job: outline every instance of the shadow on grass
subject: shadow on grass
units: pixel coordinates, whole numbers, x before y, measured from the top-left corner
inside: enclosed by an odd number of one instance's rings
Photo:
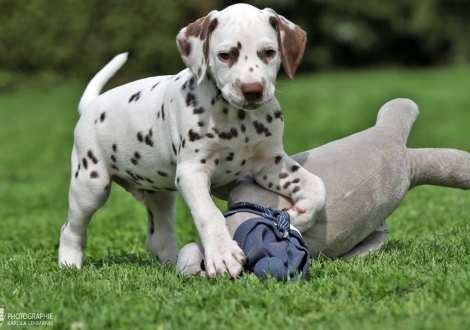
[[[153,267],[157,266],[161,266],[161,263],[150,255],[143,255],[139,253],[134,253],[122,252],[120,253],[108,251],[108,254],[103,256],[104,257],[96,259],[92,258],[86,258],[83,263],[83,266],[93,266],[97,268],[101,268],[105,266],[114,265],[128,265],[149,266]]]
[[[385,245],[382,249],[383,252],[388,253],[407,250],[413,247],[414,246],[413,242],[409,241],[401,241],[394,239],[390,239],[392,240],[387,240]]]

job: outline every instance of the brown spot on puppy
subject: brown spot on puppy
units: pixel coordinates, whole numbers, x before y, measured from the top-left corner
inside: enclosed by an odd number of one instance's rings
[[[156,87],[158,86],[160,82],[156,83],[156,84],[152,86],[151,91]]]
[[[194,76],[191,76],[190,80],[189,81],[189,88],[190,90],[194,90],[195,86],[196,80]]]
[[[236,128],[234,127],[233,126],[230,130],[230,132],[233,137],[237,137],[238,136],[238,132]]]
[[[139,100],[140,98],[141,91],[140,93],[140,91],[136,93],[131,96],[128,102],[129,103],[131,103],[132,101],[136,101],[135,102]]]
[[[281,119],[279,120],[283,121],[282,113],[281,110],[277,109],[279,110],[274,111],[274,117],[277,119]]]
[[[186,104],[189,108],[190,105],[193,105],[195,107],[197,106],[197,102],[196,97],[194,94],[190,93],[188,93],[186,97]]]
[[[263,125],[263,124],[256,120],[253,123],[253,125],[255,129],[258,134],[262,134],[264,133],[266,137],[267,137],[273,134],[268,130],[268,128]]]
[[[286,178],[290,175],[289,174],[285,172],[282,172],[279,174],[279,178],[282,179]]]
[[[294,165],[291,167],[291,171],[293,172],[297,172],[295,171],[299,170],[300,166],[296,165]]]
[[[152,129],[150,129],[148,134],[145,137],[145,143],[150,146],[153,147],[154,143],[152,139],[152,135],[153,135]]]
[[[87,153],[88,158],[95,164],[99,163],[98,162],[98,161],[91,150],[90,149]]]
[[[188,136],[191,142],[193,142],[202,138],[201,134],[200,136],[197,132],[194,132],[191,128],[188,133]]]

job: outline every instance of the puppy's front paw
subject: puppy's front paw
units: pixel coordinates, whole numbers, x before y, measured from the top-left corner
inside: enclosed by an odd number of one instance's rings
[[[290,215],[291,223],[294,226],[302,233],[311,228],[315,221],[317,214],[315,214],[315,210],[311,207],[307,207],[297,204],[288,208],[282,209]]]
[[[205,247],[205,261],[206,273],[208,277],[213,278],[224,273],[228,273],[232,278],[236,278],[241,272],[246,259],[244,253],[235,241],[229,238],[228,240],[220,241]]]

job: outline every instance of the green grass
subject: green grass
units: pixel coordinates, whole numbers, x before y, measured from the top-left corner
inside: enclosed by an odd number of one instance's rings
[[[148,254],[145,247],[146,217],[144,208],[122,189],[114,185],[111,199],[95,216],[91,223],[83,270],[61,269],[56,266],[59,231],[66,218],[73,128],[78,118],[76,107],[85,85],[74,82],[63,81],[58,84],[32,84],[14,91],[0,93],[0,307],[5,307],[5,313],[53,313],[53,329],[266,329],[275,328],[328,329],[470,329],[470,197],[469,192],[435,187],[419,187],[410,192],[402,204],[389,220],[391,231],[386,249],[368,256],[349,260],[321,260],[312,262],[306,282],[284,283],[247,276],[232,282],[224,277],[213,280],[181,277],[175,274],[173,265],[162,266]],[[296,153],[348,135],[373,125],[380,105],[393,98],[409,97],[419,104],[421,112],[409,140],[409,147],[448,147],[470,150],[470,66],[428,70],[391,69],[299,75],[294,82],[280,80],[277,95],[282,107],[286,123],[285,144],[288,153]],[[178,199],[177,229],[180,246],[197,239],[197,233],[183,201]]]

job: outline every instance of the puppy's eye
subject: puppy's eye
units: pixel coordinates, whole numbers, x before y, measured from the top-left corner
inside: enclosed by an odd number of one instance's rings
[[[230,54],[228,53],[222,52],[218,54],[219,59],[223,61],[227,61],[230,60]]]
[[[271,49],[266,49],[264,53],[265,56],[268,57],[273,57],[275,54],[276,53],[275,50]]]

